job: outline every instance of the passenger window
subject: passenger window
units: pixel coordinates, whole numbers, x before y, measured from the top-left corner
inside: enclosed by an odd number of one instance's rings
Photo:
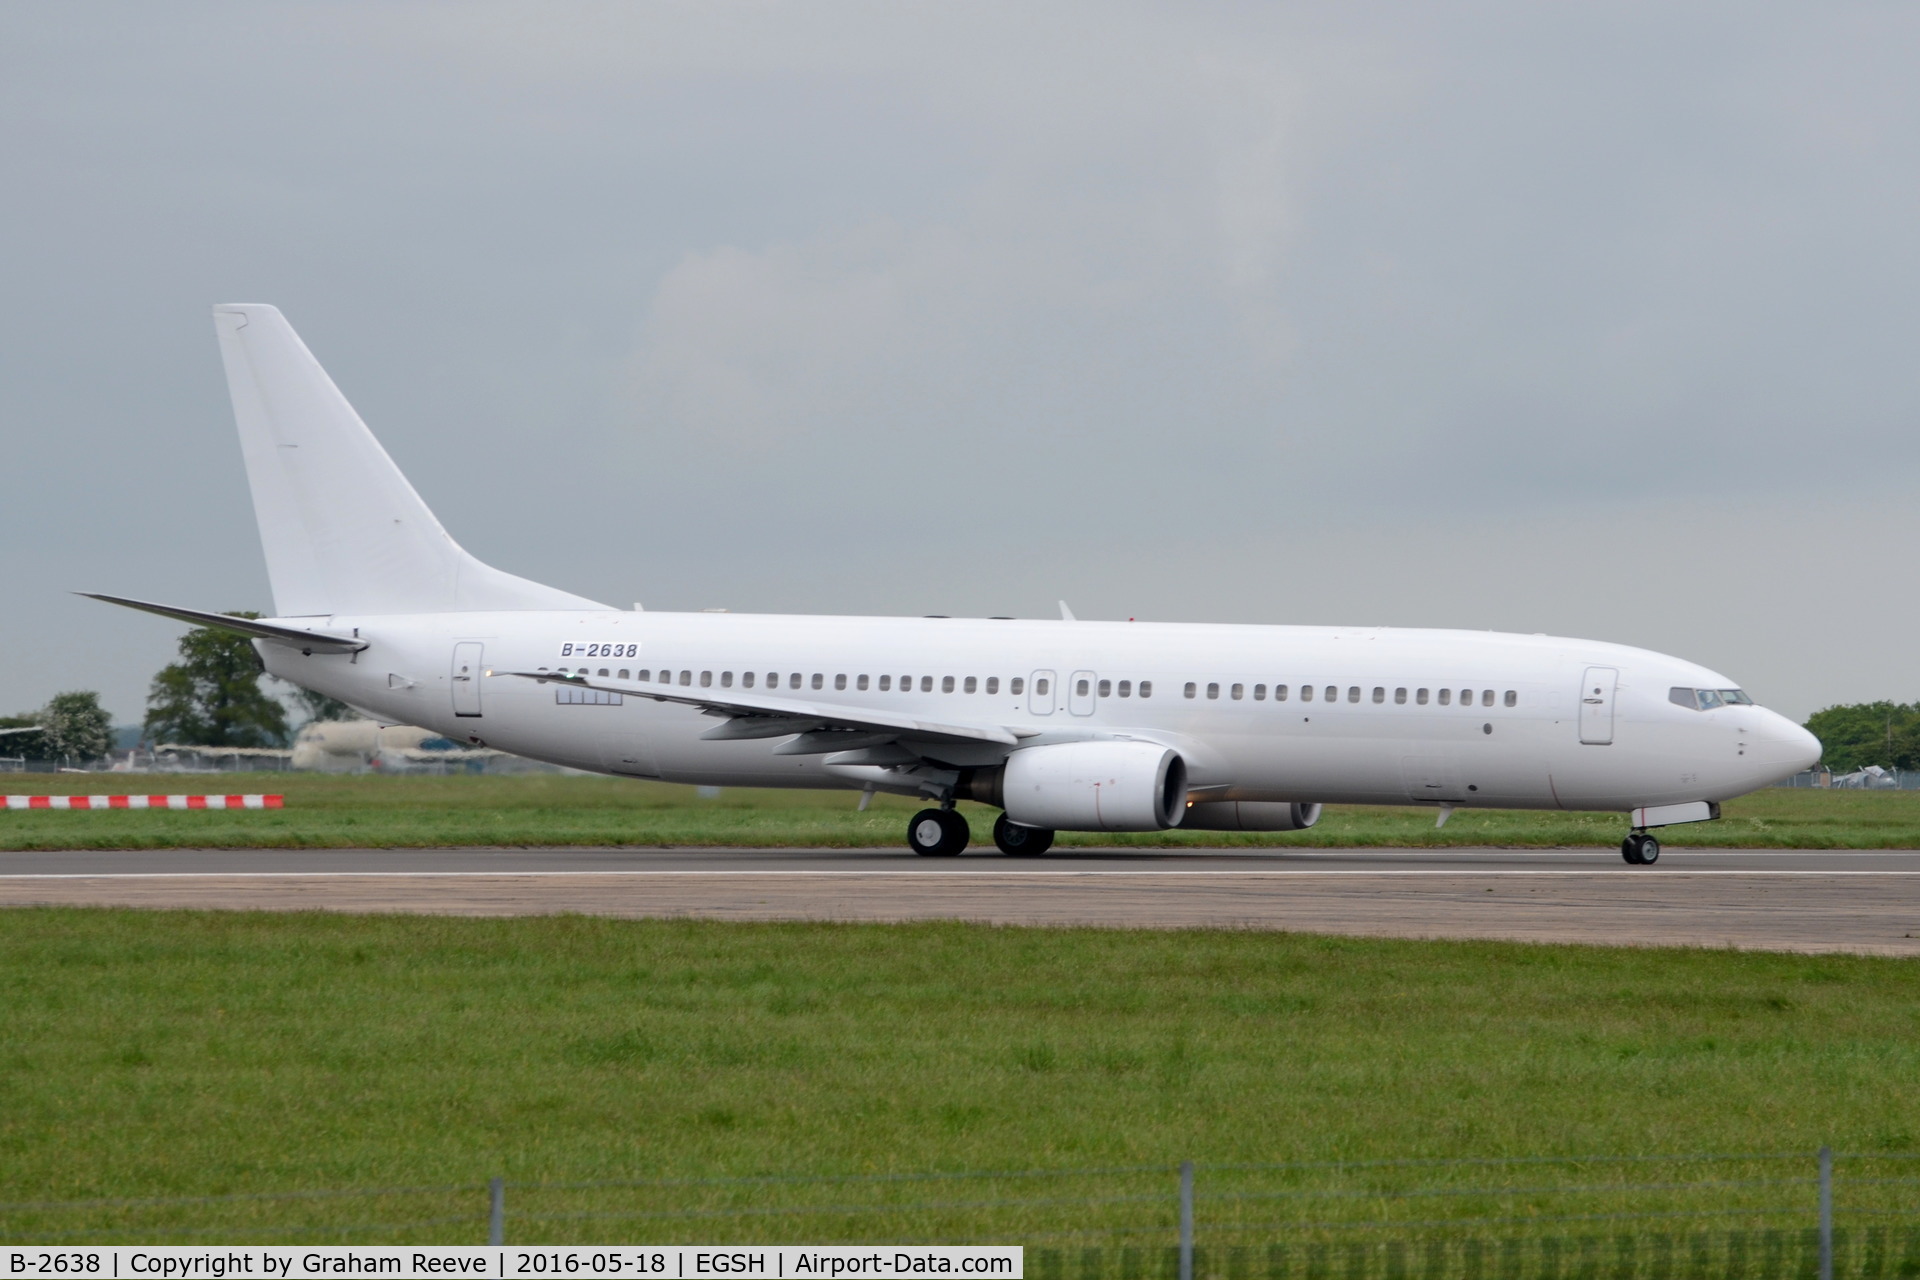
[[[1385,691],[1384,687],[1374,687],[1372,694],[1372,701],[1377,704],[1385,703]]]
[[[1034,689],[1035,695],[1043,697],[1048,695],[1050,688],[1050,681],[1045,678],[1037,678],[1034,683]]]
[[[1230,698],[1234,700],[1242,700],[1244,696],[1244,685],[1240,683],[1234,683],[1229,689]]]
[[[884,674],[879,677],[878,684],[879,691],[891,691],[892,679],[890,675]]]
[[[847,677],[844,673],[835,675],[834,684],[834,688],[838,691],[844,691],[847,686]]]
[[[679,672],[679,677],[678,684],[684,687],[692,684],[692,674],[691,670],[683,670]]]
[[[1287,701],[1289,694],[1289,686],[1282,684],[1276,684],[1274,691],[1274,699],[1276,702]]]
[[[909,675],[902,675],[899,680],[899,691],[904,692],[911,692],[913,687],[913,678]]]
[[[629,669],[619,669],[618,674],[618,679],[625,680],[629,679]]]
[[[1504,706],[1511,708],[1517,705],[1517,691],[1509,690],[1504,693]]]
[[[796,672],[789,675],[789,688],[796,690],[801,689],[803,677],[801,673]]]
[[[866,674],[860,674],[857,679],[856,686],[858,691],[866,691],[869,687],[869,676]]]
[[[986,679],[985,692],[990,695],[998,694],[999,677],[990,677]]]
[[[1118,696],[1122,698],[1126,698],[1131,696],[1131,681],[1127,680],[1123,680],[1118,683]]]
[[[1481,699],[1481,704],[1484,708],[1494,706],[1495,694],[1492,689],[1482,690]]]
[[[749,689],[755,687],[755,673],[750,671],[742,673],[741,679],[742,687]]]
[[[955,677],[949,675],[942,678],[941,688],[943,693],[952,693],[955,689]]]
[[[1023,694],[1025,681],[1020,677],[1010,678],[1009,685],[1009,693],[1014,696],[1019,696]]]
[[[1418,705],[1427,705],[1429,701],[1429,691],[1425,688],[1419,688],[1416,693],[1416,701]]]
[[[601,677],[607,677],[609,674],[609,670],[603,668],[598,670],[598,675]]]
[[[1142,698],[1150,698],[1152,694],[1152,681],[1140,681],[1138,688],[1138,695]]]
[[[931,692],[933,685],[933,678],[930,676],[923,676],[920,680],[920,686],[921,692]]]
[[[721,688],[727,688],[732,687],[734,673],[730,671],[726,671],[721,674]]]
[[[1338,687],[1328,686],[1323,689],[1323,700],[1330,703],[1338,700]]]
[[[1105,698],[1111,695],[1112,683],[1109,679],[1101,679],[1098,684],[1098,697]]]
[[[1469,707],[1473,705],[1474,701],[1474,691],[1471,689],[1462,689],[1460,692],[1460,705]]]
[[[1218,699],[1220,686],[1216,683],[1210,682],[1207,687],[1207,697],[1210,699]]]
[[[1261,683],[1255,683],[1253,690],[1253,697],[1255,701],[1265,700],[1267,690],[1265,684]]]
[[[642,669],[637,674],[637,680],[645,682],[652,680],[652,674],[651,669]]]
[[[1351,703],[1358,703],[1361,699],[1361,688],[1357,687],[1349,687],[1347,700]]]
[[[1399,687],[1395,689],[1395,695],[1394,699],[1396,704],[1403,704],[1407,703],[1408,691],[1405,687]]]
[[[1075,696],[1084,698],[1089,695],[1090,689],[1090,682],[1084,678],[1077,681],[1076,685]]]
[[[1312,702],[1314,699],[1314,686],[1308,685],[1301,688],[1300,694],[1302,702]]]
[[[811,680],[811,686],[813,690],[819,690],[823,688],[824,680],[822,673],[813,673]]]
[[[1443,688],[1438,691],[1438,703],[1443,706],[1450,705],[1451,697],[1451,689]]]
[[[702,671],[700,677],[700,687],[705,688],[712,687],[713,681],[713,673],[710,671]]]
[[[1197,685],[1193,682],[1187,682],[1184,686],[1184,696],[1189,699],[1195,698],[1197,694]]]
[[[977,690],[978,685],[977,678],[973,676],[969,676],[965,678],[963,685],[963,692],[970,694],[974,694]]]

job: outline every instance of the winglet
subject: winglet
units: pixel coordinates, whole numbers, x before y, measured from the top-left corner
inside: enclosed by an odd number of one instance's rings
[[[1077,619],[1067,604],[1063,599],[1058,602],[1062,621],[1071,622],[1077,621]]]

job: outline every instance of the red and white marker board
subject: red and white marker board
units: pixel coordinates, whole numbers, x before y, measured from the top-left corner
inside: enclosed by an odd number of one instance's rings
[[[5,807],[10,810],[46,809],[51,810],[139,810],[156,809],[179,810],[276,809],[283,808],[283,796],[260,794],[230,795],[9,795],[5,797]]]

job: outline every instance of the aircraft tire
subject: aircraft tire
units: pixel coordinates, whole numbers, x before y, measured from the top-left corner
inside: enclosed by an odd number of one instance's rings
[[[993,837],[996,845],[1006,856],[1025,857],[1040,856],[1047,852],[1055,839],[1055,832],[1048,829],[1021,826],[1013,823],[1003,813],[996,818],[993,830]]]
[[[908,826],[908,843],[915,853],[921,856],[956,856],[964,850],[970,837],[970,830],[965,819],[953,810],[927,809],[915,814]]]
[[[1630,864],[1639,866],[1652,865],[1657,862],[1660,854],[1660,845],[1657,839],[1648,833],[1631,833],[1622,843],[1621,848],[1623,859]]]

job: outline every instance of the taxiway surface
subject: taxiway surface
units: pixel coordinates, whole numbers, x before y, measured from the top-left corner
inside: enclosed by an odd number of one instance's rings
[[[0,853],[0,906],[37,904],[496,915],[557,913],[743,920],[967,920],[1000,924],[1252,928],[1373,936],[1706,946],[1920,955],[1920,851],[1669,850],[1655,868],[1629,868],[1612,849],[1062,850],[1032,861],[976,852],[953,859],[922,859],[892,849],[439,848],[435,849],[62,851]]]

